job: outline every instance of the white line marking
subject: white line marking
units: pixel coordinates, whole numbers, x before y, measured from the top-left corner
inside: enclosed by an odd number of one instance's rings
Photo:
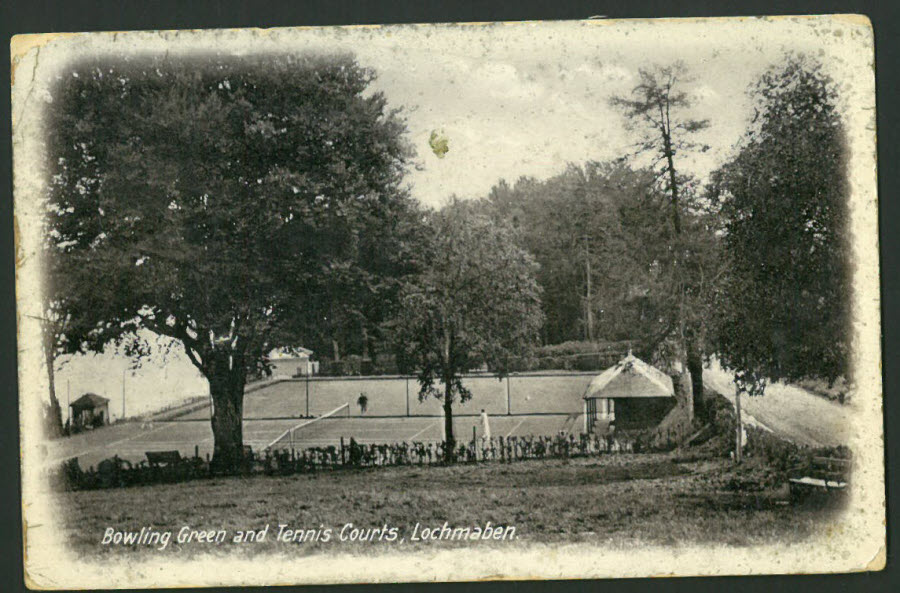
[[[112,447],[121,443],[127,442],[152,433],[171,427],[171,424],[167,424],[145,432],[139,432],[133,435],[110,443],[106,443],[96,447],[91,448],[69,456],[45,461],[44,465],[46,466],[64,461]],[[152,441],[147,444],[152,444]]]
[[[508,438],[509,437],[524,423],[525,419],[524,417],[517,425],[506,434],[504,438]]]
[[[424,428],[413,435],[407,439],[407,440],[411,441],[421,434],[425,432],[427,430],[433,427],[435,425],[430,424]],[[440,426],[438,422],[438,427]]]

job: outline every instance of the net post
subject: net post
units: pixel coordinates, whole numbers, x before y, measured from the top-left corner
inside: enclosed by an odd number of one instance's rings
[[[305,382],[306,400],[306,415],[307,419],[310,415],[309,404],[309,387],[310,377],[307,373]]]

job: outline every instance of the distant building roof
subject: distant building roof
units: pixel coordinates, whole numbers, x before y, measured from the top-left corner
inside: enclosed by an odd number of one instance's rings
[[[586,389],[584,399],[606,398],[675,397],[672,379],[660,370],[648,364],[629,353],[626,357],[594,378]]]
[[[103,397],[93,393],[87,393],[82,396],[70,404],[70,407],[75,408],[93,408],[100,407],[108,403],[109,399]]]
[[[311,350],[301,347],[285,347],[281,348],[276,348],[269,352],[268,358],[272,360],[300,358],[309,358],[314,352]]]

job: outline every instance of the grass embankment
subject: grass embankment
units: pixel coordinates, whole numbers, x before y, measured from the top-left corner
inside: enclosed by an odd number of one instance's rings
[[[826,527],[836,510],[788,505],[784,483],[748,491],[744,477],[757,475],[761,469],[752,458],[738,470],[726,458],[680,459],[677,454],[639,454],[572,460],[552,460],[424,468],[404,467],[343,471],[285,477],[224,478],[179,484],[60,494],[66,532],[74,550],[85,555],[188,555],[216,550],[231,553],[284,552],[294,554],[334,551],[359,552],[383,546],[415,550],[435,546],[491,545],[514,546],[535,542],[587,542],[610,547],[658,544],[667,546],[712,543],[740,546],[801,540]],[[513,525],[516,529],[516,541],[497,542],[411,541],[414,526],[439,527],[446,521],[455,526]],[[162,552],[155,546],[101,546],[105,529],[138,531],[151,525],[155,531],[172,531],[172,540]],[[349,522],[360,528],[397,527],[397,541],[355,542],[340,541],[340,529]],[[331,542],[286,543],[275,541],[279,523],[294,529],[332,529]],[[178,532],[183,528],[227,531],[225,544],[176,543]],[[258,530],[270,524],[265,543],[232,544],[236,530]]]

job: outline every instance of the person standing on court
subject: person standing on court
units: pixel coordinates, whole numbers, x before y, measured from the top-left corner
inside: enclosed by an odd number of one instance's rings
[[[488,442],[491,438],[491,434],[489,420],[488,416],[485,410],[483,408],[481,411],[482,435]]]

